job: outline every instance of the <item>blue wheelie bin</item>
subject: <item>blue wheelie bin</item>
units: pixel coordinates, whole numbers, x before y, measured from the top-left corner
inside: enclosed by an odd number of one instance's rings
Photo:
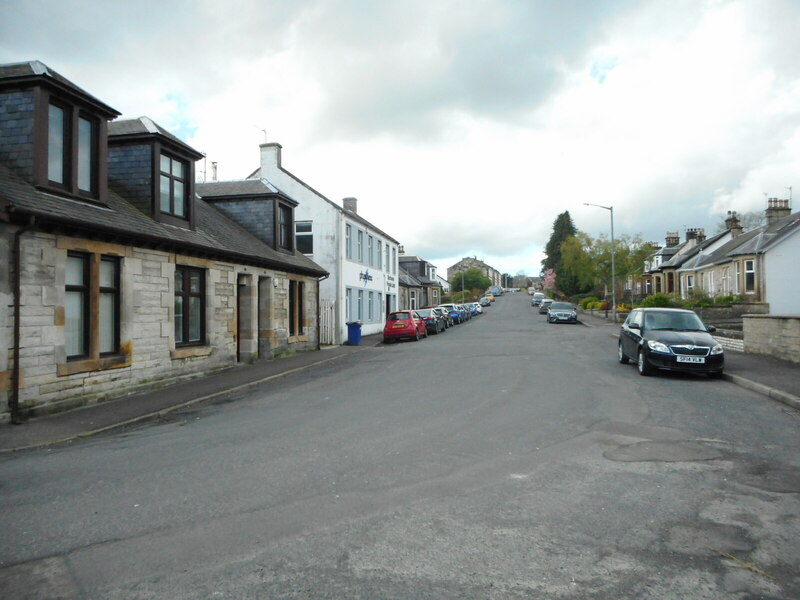
[[[362,324],[359,320],[354,322],[347,322],[348,332],[348,345],[360,345],[361,339],[361,328]]]

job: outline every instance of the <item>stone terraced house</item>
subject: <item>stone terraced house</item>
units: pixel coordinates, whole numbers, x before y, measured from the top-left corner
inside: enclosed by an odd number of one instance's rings
[[[195,195],[194,164],[202,155],[146,117],[114,122],[119,113],[40,62],[0,65],[0,307],[0,421],[17,421],[29,416],[122,396],[260,358],[318,348],[317,299],[319,282],[328,272],[294,248],[293,202],[287,199],[274,206],[280,214],[271,231],[259,239],[220,210]]]

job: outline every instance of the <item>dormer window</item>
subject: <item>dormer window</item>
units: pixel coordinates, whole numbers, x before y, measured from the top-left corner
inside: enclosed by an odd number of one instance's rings
[[[279,203],[278,210],[278,244],[280,248],[291,251],[293,250],[293,238],[292,234],[293,218],[293,212],[291,207]]]
[[[187,218],[187,192],[189,187],[187,183],[187,175],[188,171],[186,163],[163,153],[160,156],[160,208],[161,212],[180,218]]]
[[[51,101],[48,105],[47,147],[47,176],[48,184],[63,189],[69,193],[82,196],[97,197],[98,145],[98,129],[96,121],[74,108]]]

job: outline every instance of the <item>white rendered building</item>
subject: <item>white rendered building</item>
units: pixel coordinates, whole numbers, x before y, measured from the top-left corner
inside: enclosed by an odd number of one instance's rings
[[[341,207],[281,166],[281,145],[277,143],[261,144],[261,166],[248,178],[263,178],[299,204],[294,210],[296,248],[330,273],[330,277],[319,284],[320,299],[321,343],[340,344],[347,340],[347,322],[358,321],[362,322],[362,336],[382,332],[387,313],[397,309],[398,279],[398,242],[357,214],[357,202],[355,198],[345,198]]]

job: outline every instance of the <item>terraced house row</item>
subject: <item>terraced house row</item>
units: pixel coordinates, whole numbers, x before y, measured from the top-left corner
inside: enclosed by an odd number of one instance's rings
[[[147,117],[116,121],[120,113],[38,61],[0,66],[0,294],[0,422],[84,404],[205,374],[243,362],[318,348],[323,334],[329,343],[340,343],[348,320],[363,319],[366,327],[381,328],[385,313],[397,306],[398,242],[359,216],[353,199],[342,209],[280,167],[279,145],[262,145],[261,172],[239,182],[195,183],[195,163],[203,155]]]

